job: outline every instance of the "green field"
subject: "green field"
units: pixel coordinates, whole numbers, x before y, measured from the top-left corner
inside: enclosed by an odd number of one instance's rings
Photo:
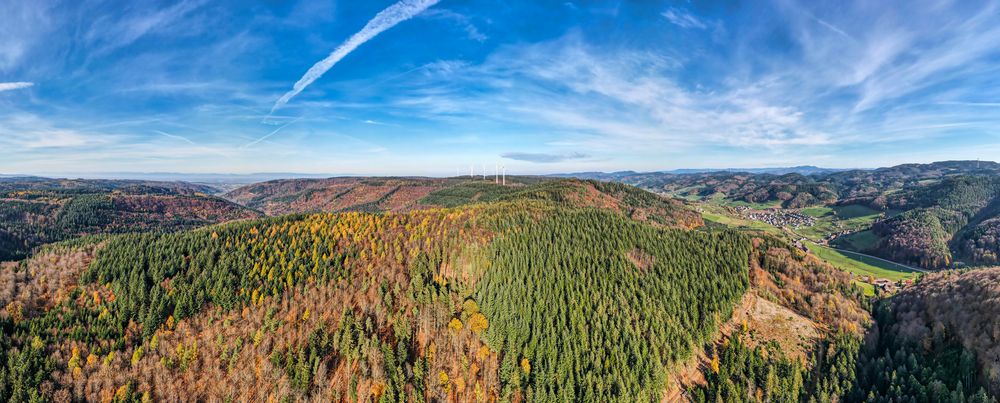
[[[870,230],[866,230],[844,236],[838,237],[835,243],[836,246],[855,251],[867,251],[875,248],[879,241],[879,237]]]
[[[751,203],[744,201],[740,200],[734,201],[724,200],[720,200],[720,204],[733,207],[739,206],[743,206],[758,210],[763,210],[773,208],[781,208],[781,201],[775,201],[767,203]]]
[[[858,218],[863,218],[878,217],[881,212],[862,205],[853,204],[849,205],[832,207],[838,219],[843,220],[850,220]]]
[[[862,289],[863,295],[868,297],[872,297],[876,295],[876,293],[874,285],[868,283],[860,280],[855,280],[854,282],[858,287]]]
[[[873,223],[881,217],[881,212],[861,205],[847,205],[845,206],[823,207],[812,207],[801,209],[800,214],[816,217],[815,225],[800,228],[795,231],[799,234],[814,241],[826,238],[831,234],[838,233],[845,230],[856,231],[870,227]]]
[[[801,214],[813,217],[819,218],[833,213],[834,210],[832,208],[823,206],[824,207],[814,207],[802,208],[800,211]]]
[[[850,252],[836,250],[807,241],[806,246],[813,254],[841,269],[854,273],[860,276],[869,276],[887,279],[895,281],[903,279],[911,279],[917,277],[919,273],[900,265],[887,262]]]

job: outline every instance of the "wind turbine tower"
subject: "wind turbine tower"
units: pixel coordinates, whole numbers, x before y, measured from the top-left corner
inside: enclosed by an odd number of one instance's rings
[[[502,171],[502,186],[505,186],[506,182],[505,181],[506,170],[505,167],[501,167]]]

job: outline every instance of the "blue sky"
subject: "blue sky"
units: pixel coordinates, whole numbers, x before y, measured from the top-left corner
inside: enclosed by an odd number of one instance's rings
[[[1000,159],[1000,2],[996,1],[618,1],[487,1],[433,0],[379,1],[313,0],[291,1],[41,1],[0,1],[0,173],[187,172],[284,172],[391,175],[447,175],[502,163],[513,173],[814,165],[833,167],[871,167],[949,159]]]

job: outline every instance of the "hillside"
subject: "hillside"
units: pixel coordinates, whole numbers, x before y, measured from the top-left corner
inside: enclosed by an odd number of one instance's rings
[[[560,400],[643,401],[660,399],[675,369],[701,355],[703,346],[716,344],[718,331],[750,291],[769,312],[794,312],[816,323],[807,339],[790,339],[811,363],[802,373],[826,367],[813,344],[840,332],[858,332],[867,320],[848,274],[800,263],[811,258],[775,239],[766,240],[727,230],[684,230],[690,211],[683,206],[624,185],[558,180],[507,188],[474,183],[459,184],[428,194],[425,203],[457,206],[440,209],[426,205],[410,211],[372,214],[361,211],[299,215],[236,222],[186,232],[121,235],[46,248],[29,260],[6,266],[0,318],[7,384],[0,386],[0,396],[22,401],[33,396],[95,400],[114,397],[159,400],[352,400],[425,401]],[[755,315],[754,329],[764,329],[779,316]],[[221,380],[205,385],[197,379]]]
[[[117,236],[98,247],[89,268],[84,257],[72,268],[62,268],[50,304],[15,300],[2,315],[11,385],[33,385],[41,389],[2,389],[3,395],[17,400],[38,394],[99,400],[107,396],[202,399],[264,400],[280,396],[323,401],[345,397],[430,400],[492,398],[541,400],[591,397],[606,401],[646,400],[661,393],[669,365],[691,355],[694,347],[707,339],[748,287],[746,261],[750,246],[748,238],[733,232],[682,231],[643,224],[614,211],[560,207],[550,202],[518,201],[466,207],[374,215],[354,212],[244,221],[190,232]],[[31,287],[49,270],[29,268],[47,263],[51,255],[41,255],[16,267],[15,288]],[[225,380],[209,386],[194,381],[206,378]],[[604,362],[605,369],[594,371],[591,362]],[[27,364],[28,374],[15,365]]]
[[[59,180],[39,178],[0,178],[0,261],[17,259],[28,255],[32,249],[40,245],[86,235],[143,231],[180,230],[221,222],[259,217],[259,213],[207,194],[214,189],[204,186],[184,183],[96,180]]]
[[[959,176],[945,179],[935,184],[892,194],[886,199],[889,207],[905,211],[903,213],[875,224],[872,228],[872,233],[880,238],[872,246],[870,252],[901,262],[914,264],[926,268],[938,268],[947,267],[957,260],[966,264],[983,265],[996,264],[998,248],[993,227],[1000,215],[1000,176]]]
[[[909,396],[931,401],[957,401],[960,394],[975,402],[988,401],[984,388],[996,396],[1000,391],[1000,325],[996,313],[1000,307],[1000,267],[959,273],[953,272],[939,273],[926,276],[915,286],[880,304],[877,313],[878,325],[871,334],[872,342],[860,361],[858,389],[852,394],[852,401],[872,400],[872,396],[898,399]]]
[[[349,178],[275,180],[248,185],[226,193],[225,197],[240,204],[259,210],[270,216],[274,216],[295,213],[335,212],[339,211],[373,209],[393,211],[407,211],[418,207],[417,202],[434,191],[460,182],[456,180],[440,179],[377,178]]]
[[[868,380],[888,379],[888,372],[865,372],[879,348],[877,332],[861,340],[871,321],[866,300],[854,277],[772,235],[715,228],[686,229],[690,209],[626,185],[570,180],[543,180],[508,188],[482,183],[459,183],[431,192],[409,211],[317,213],[245,220],[191,230],[92,237],[40,248],[31,259],[0,265],[0,400],[239,401],[647,401],[680,399],[698,401],[845,401],[871,387]],[[891,362],[886,368],[909,370],[906,362]],[[967,383],[969,396],[979,393],[976,384]],[[931,360],[917,363],[933,369]]]
[[[798,235],[819,242],[829,241],[837,247],[874,255],[905,264],[931,269],[968,265],[978,266],[998,264],[1000,251],[997,241],[1000,227],[1000,163],[975,161],[947,161],[928,164],[909,164],[886,168],[817,173],[810,175],[791,173],[782,175],[729,172],[678,174],[624,172],[604,175],[586,175],[630,184],[712,206],[706,208],[713,211],[717,205],[754,209],[743,216],[762,218],[774,225],[800,213],[820,219],[805,222]],[[787,214],[765,210],[788,210]],[[860,214],[841,214],[850,210]]]
[[[566,179],[553,179],[537,177],[507,178],[507,186],[497,185],[491,180],[408,178],[347,178],[280,180],[249,185],[227,193],[226,197],[238,203],[257,209],[274,216],[293,213],[338,212],[354,211],[369,212],[402,212],[439,207],[457,207],[471,204],[518,200],[545,200],[576,207],[595,207],[616,210],[636,219],[672,226],[691,228],[703,225],[700,216],[673,199],[660,197],[633,187],[612,183]]]
[[[686,173],[643,173],[627,172],[612,174],[582,174],[582,177],[626,183],[656,192],[691,198],[705,198],[720,197],[733,201],[779,205],[786,208],[794,208],[837,203],[858,203],[871,204],[881,209],[886,208],[884,197],[893,192],[907,188],[919,187],[951,177],[967,175],[990,176],[1000,175],[1000,164],[987,161],[945,161],[926,164],[909,164],[870,170],[822,171],[806,174],[797,172],[779,173],[759,173],[723,171]]]

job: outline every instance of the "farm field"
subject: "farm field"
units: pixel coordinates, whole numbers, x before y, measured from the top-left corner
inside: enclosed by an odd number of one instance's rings
[[[802,214],[817,218],[816,224],[812,226],[799,228],[796,232],[812,241],[818,241],[827,237],[832,234],[839,233],[843,231],[856,231],[870,226],[882,216],[881,212],[859,205],[845,205],[847,206],[824,207],[812,207],[799,210]]]
[[[810,242],[806,242],[806,246],[812,253],[837,267],[861,276],[869,276],[896,281],[906,279],[912,279],[917,277],[919,273],[904,266],[883,261],[855,253],[838,250],[827,247]]]

